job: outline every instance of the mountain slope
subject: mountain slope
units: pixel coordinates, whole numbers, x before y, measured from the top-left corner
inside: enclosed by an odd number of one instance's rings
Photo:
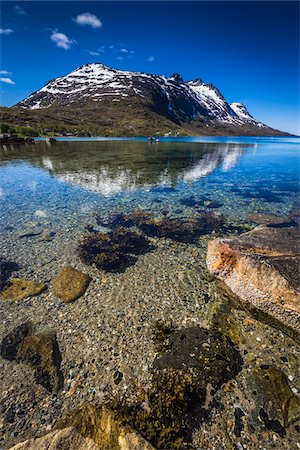
[[[21,121],[21,116],[30,122],[30,117],[40,117],[41,124],[46,124],[46,116],[51,123],[56,120],[56,125],[65,128],[69,126],[94,129],[97,133],[118,134],[140,134],[174,132],[192,134],[277,134],[277,132],[258,121],[249,114],[245,106],[239,103],[229,104],[215,86],[203,83],[200,79],[184,82],[180,75],[176,73],[169,78],[145,73],[123,71],[110,68],[99,63],[95,63],[82,66],[65,76],[49,81],[45,86],[16,105],[12,110]]]

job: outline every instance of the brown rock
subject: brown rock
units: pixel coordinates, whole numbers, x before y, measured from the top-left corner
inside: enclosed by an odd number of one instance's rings
[[[216,239],[209,242],[207,256],[207,266],[212,273],[227,284],[234,294],[238,295],[241,300],[258,308],[269,314],[297,331],[300,331],[300,316],[299,271],[300,254],[298,242],[299,236],[297,228],[278,225],[271,226],[258,226],[253,230],[243,234],[236,238],[226,239]]]
[[[39,282],[22,279],[16,278],[10,279],[10,281],[8,286],[3,289],[0,293],[0,297],[4,300],[9,300],[14,301],[21,300],[25,298],[35,296],[42,292],[47,288],[44,284]]]
[[[92,279],[88,275],[81,272],[77,270],[70,266],[66,266],[59,272],[54,281],[54,291],[55,295],[61,299],[66,303],[72,302],[78,298],[83,295]]]
[[[102,450],[155,450],[153,446],[129,425],[126,417],[119,415],[117,411],[113,411],[106,407],[96,407],[90,403],[81,406],[77,409],[72,411],[66,416],[62,420],[59,426],[66,427],[73,427],[83,436],[91,439],[96,443],[97,449]]]
[[[78,433],[74,428],[70,427],[60,430],[56,430],[51,432],[46,435],[36,439],[30,439],[16,445],[9,450],[71,450],[98,450],[99,447],[95,444],[93,440],[89,438],[85,438]]]

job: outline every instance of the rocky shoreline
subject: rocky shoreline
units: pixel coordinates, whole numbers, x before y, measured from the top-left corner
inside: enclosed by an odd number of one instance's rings
[[[136,258],[120,270],[115,270],[116,259],[107,259],[99,250],[100,231],[88,229],[94,240],[84,241],[84,251],[93,249],[101,256],[91,261],[78,252],[78,242],[71,236],[57,254],[57,258],[32,272],[35,257],[27,255],[27,265],[12,244],[5,249],[16,265],[8,267],[2,262],[6,280],[2,287],[0,332],[1,344],[0,448],[31,449],[55,448],[90,449],[170,449],[174,448],[217,449],[293,449],[300,445],[299,376],[299,346],[282,325],[282,331],[256,319],[252,312],[221,286],[206,268],[206,248],[213,234],[223,237],[222,221],[204,221],[206,229],[198,235],[199,222],[185,222],[182,235],[182,222],[158,220],[143,216],[135,216],[134,229],[128,217],[118,218],[118,224],[130,232],[126,248],[118,248],[118,264],[128,250]],[[133,253],[132,243],[141,244],[132,231],[142,234],[149,243],[149,250]],[[105,225],[115,228],[111,218]],[[107,261],[113,264],[114,270],[108,270]],[[9,285],[10,276],[17,280]],[[51,240],[42,245],[55,245]]]

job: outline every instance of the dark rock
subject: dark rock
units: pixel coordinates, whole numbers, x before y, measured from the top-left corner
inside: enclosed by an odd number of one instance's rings
[[[214,393],[226,382],[236,376],[241,369],[243,361],[239,353],[234,347],[231,341],[221,335],[202,328],[189,328],[175,331],[168,328],[165,336],[169,341],[163,354],[154,360],[153,376],[151,389],[145,393],[147,408],[141,408],[140,404],[126,409],[125,415],[130,424],[158,449],[186,448],[187,443],[191,441],[193,426],[198,427],[201,420],[205,419],[209,405]]]
[[[14,262],[6,260],[4,260],[1,256],[0,258],[0,290],[3,288],[9,279],[12,273],[16,271],[20,268],[18,264]]]
[[[300,398],[295,396],[288,383],[287,376],[279,369],[268,364],[264,364],[254,368],[251,373],[248,379],[249,390],[256,393],[255,397],[256,407],[255,414],[264,422],[265,426],[281,435],[285,435],[285,428],[300,419]]]
[[[60,370],[61,356],[55,334],[52,330],[46,329],[39,329],[29,322],[27,322],[17,327],[4,337],[1,343],[0,352],[2,357],[11,361],[22,362],[30,365],[34,370],[35,380],[49,391],[56,393],[62,386],[63,377]]]
[[[181,370],[188,368],[194,369],[195,379],[197,386],[205,389],[209,383],[215,390],[219,389],[221,385],[230,379],[236,376],[242,367],[243,361],[239,353],[235,348],[231,341],[219,333],[200,328],[194,327],[171,332],[169,340],[169,350],[159,357],[154,362],[154,367],[160,370],[166,368],[171,368]]]
[[[3,339],[1,343],[0,349],[0,353],[3,358],[11,361],[16,359],[18,348],[21,343],[24,339],[24,338],[33,333],[34,328],[31,322],[27,322],[20,325],[14,329],[7,335]]]
[[[120,384],[120,383],[123,379],[123,373],[119,371],[117,371],[114,373],[113,380],[114,378],[114,382],[116,385]]]

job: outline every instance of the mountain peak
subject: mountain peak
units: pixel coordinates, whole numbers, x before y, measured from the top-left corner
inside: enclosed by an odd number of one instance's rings
[[[89,110],[97,110],[104,124],[108,126],[119,114],[110,111],[123,110],[127,112],[129,109],[144,110],[148,113],[153,110],[166,120],[174,124],[183,123],[191,123],[203,127],[210,128],[214,122],[226,128],[247,126],[264,127],[251,116],[243,104],[235,102],[230,105],[216,87],[212,84],[203,83],[200,78],[185,83],[180,73],[174,73],[170,78],[141,72],[132,72],[111,68],[99,62],[84,64],[66,75],[50,81],[43,87],[18,104],[23,109],[61,109],[65,108],[82,112],[85,107]],[[108,115],[112,114],[113,119]]]
[[[174,73],[169,79],[178,83],[183,83],[184,81],[182,77],[179,73]]]
[[[189,85],[198,86],[200,86],[204,84],[202,80],[199,78],[197,78],[188,82]]]

